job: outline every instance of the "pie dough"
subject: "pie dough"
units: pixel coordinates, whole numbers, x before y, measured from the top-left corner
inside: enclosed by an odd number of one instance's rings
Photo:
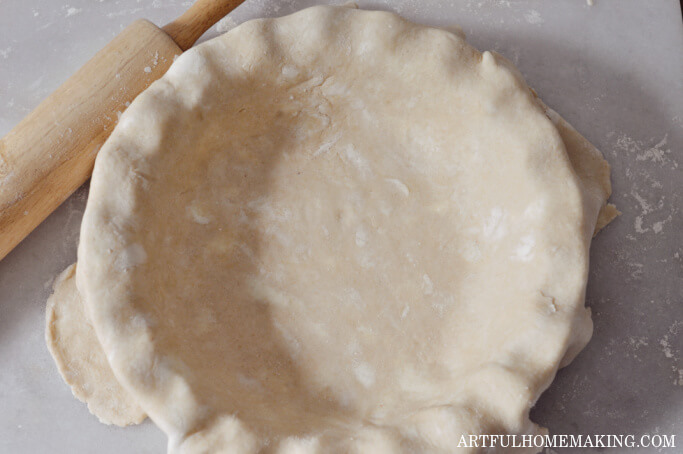
[[[97,416],[102,423],[123,426],[141,423],[146,416],[143,410],[136,404],[134,399],[123,389],[113,374],[83,307],[83,302],[75,284],[75,263],[61,273],[55,281],[52,296],[47,300],[46,321],[46,341],[48,348],[56,363],[60,373],[76,398],[86,403],[91,413]]]
[[[527,418],[531,407],[559,368],[570,361],[587,343],[593,326],[584,302],[589,246],[600,216],[604,224],[615,214],[609,205],[609,167],[597,150],[535,96],[509,62],[492,52],[479,53],[456,34],[413,24],[390,13],[335,7],[313,7],[283,18],[250,21],[181,55],[163,78],[135,99],[98,155],[81,232],[77,284],[109,365],[125,390],[169,436],[169,452],[284,453],[451,453],[463,434],[543,432]]]
[[[54,291],[47,304],[46,342],[62,376],[78,399],[88,404],[88,408],[102,423],[123,426],[141,423],[147,415],[135,404],[130,396],[116,380],[96,337],[75,284],[75,263],[60,274],[54,284]],[[547,114],[557,127],[567,148],[568,156],[581,181],[584,194],[593,192],[593,203],[600,204],[605,194],[610,192],[609,169],[598,150],[555,112],[544,105]],[[612,204],[603,206],[598,219],[595,233],[610,222],[618,213]],[[567,365],[579,351],[578,348],[566,355],[560,367]]]

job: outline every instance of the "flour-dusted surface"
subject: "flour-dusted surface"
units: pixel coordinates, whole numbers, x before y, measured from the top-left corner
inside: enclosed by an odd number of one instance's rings
[[[682,35],[679,7],[676,1],[598,0],[592,7],[579,0],[546,1],[468,1],[456,2],[359,2],[361,6],[391,9],[415,21],[442,26],[461,25],[472,43],[483,49],[495,49],[515,62],[541,97],[601,149],[613,167],[613,200],[624,214],[594,241],[587,303],[593,308],[595,328],[593,340],[568,369],[561,371],[552,387],[542,398],[531,416],[555,433],[675,433],[682,439],[683,390],[681,386],[683,318],[681,230],[681,162],[683,115],[683,62],[680,50]],[[0,264],[0,386],[4,408],[0,416],[0,452],[86,452],[96,446],[100,452],[164,452],[165,438],[151,423],[124,430],[103,426],[76,400],[58,376],[43,341],[44,310],[52,279],[75,259],[75,248],[86,192],[82,189]],[[53,89],[135,17],[143,16],[161,25],[186,8],[182,1],[54,2],[32,0],[3,4],[0,26],[0,134],[4,134]],[[308,1],[249,1],[232,15],[235,24],[252,17],[282,15],[315,3]]]

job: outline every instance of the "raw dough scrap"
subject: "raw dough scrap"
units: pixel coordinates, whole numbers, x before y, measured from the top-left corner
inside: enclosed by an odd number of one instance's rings
[[[123,426],[142,423],[146,416],[144,412],[121,386],[114,376],[85,311],[82,300],[75,284],[75,263],[63,271],[57,278],[54,284],[52,296],[48,299],[46,314],[46,343],[62,377],[71,388],[73,395],[87,405],[90,412],[96,416],[102,423]]]
[[[462,434],[539,432],[527,413],[559,368],[584,347],[593,328],[584,301],[590,240],[609,193],[608,167],[591,145],[582,150],[590,165],[571,159],[564,144],[581,137],[544,109],[514,69],[496,54],[478,52],[457,35],[410,23],[391,13],[316,6],[284,18],[251,21],[182,55],[163,77],[135,100],[98,156],[82,228],[77,279],[103,349],[120,382],[169,437],[169,452],[223,452],[240,453],[453,452]]]
[[[620,214],[615,205],[604,202],[611,194],[610,167],[596,148],[555,111],[546,106],[538,99],[548,116],[557,128],[567,148],[569,158],[574,170],[581,181],[584,203],[593,207],[599,207],[599,214],[593,230],[594,236]],[[586,228],[591,228],[589,223]]]

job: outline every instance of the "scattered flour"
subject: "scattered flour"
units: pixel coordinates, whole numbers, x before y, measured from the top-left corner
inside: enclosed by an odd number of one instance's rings
[[[425,295],[430,295],[434,293],[434,286],[432,281],[430,277],[426,274],[424,274],[423,277],[423,283],[422,288],[424,292]]]
[[[671,150],[667,148],[663,148],[668,144],[668,134],[666,134],[662,140],[652,147],[638,153],[636,157],[636,161],[643,161],[648,160],[654,162],[661,163],[665,163],[666,155],[671,153]],[[678,162],[674,161],[675,166],[677,167],[677,163]]]
[[[139,12],[143,11],[143,7],[137,7],[139,8],[134,8],[126,10],[122,10],[117,12],[111,12],[106,14],[107,19],[108,18],[113,18],[117,17],[126,16],[128,15],[131,16]]]
[[[673,382],[674,385],[683,386],[683,368],[679,367],[680,356],[676,356],[681,352],[674,346],[672,346],[673,339],[678,339],[680,335],[679,331],[683,328],[683,321],[675,321],[670,327],[667,334],[666,334],[660,339],[659,344],[661,346],[664,357],[672,361],[671,369],[675,375]],[[678,345],[675,341],[673,345]]]
[[[347,164],[355,167],[362,176],[367,177],[372,173],[369,163],[363,154],[356,149],[352,144],[348,144],[339,154],[341,159]]]
[[[508,7],[507,8],[513,7],[510,0],[469,0],[467,4],[468,9],[472,9],[473,7],[480,8],[483,6]]]
[[[141,244],[137,243],[134,243],[129,245],[121,251],[115,261],[115,266],[121,270],[126,270],[144,264],[147,260],[147,255],[145,250]]]
[[[216,29],[218,33],[225,33],[236,27],[239,24],[229,15],[221,19],[216,25]]]
[[[635,219],[634,226],[636,232],[639,233],[645,233],[649,231],[649,228],[643,228],[643,217],[638,215]]]
[[[356,366],[354,368],[354,373],[357,379],[364,387],[368,388],[372,386],[375,382],[375,373],[371,366],[365,362],[361,362]]]
[[[637,350],[644,346],[648,346],[649,345],[649,341],[644,337],[630,337],[629,339],[629,343],[631,347],[635,350]]]
[[[624,151],[630,154],[636,154],[636,161],[648,161],[659,164],[663,166],[667,165],[674,169],[678,168],[678,162],[674,154],[672,157],[671,149],[667,147],[668,141],[668,133],[653,146],[649,146],[645,141],[636,140],[625,134],[618,135],[616,140],[615,147],[617,151]]]
[[[66,13],[65,17],[69,17],[77,14],[81,12],[83,10],[82,9],[71,7],[70,8],[67,4],[64,8],[66,9]]]
[[[525,19],[528,23],[536,25],[544,22],[544,20],[538,10],[531,10],[524,14]]]
[[[483,233],[485,237],[497,240],[501,239],[506,233],[505,219],[506,213],[499,207],[493,207],[489,216],[484,222],[483,229]]]
[[[526,262],[531,260],[534,255],[535,237],[532,235],[527,235],[522,237],[519,243],[515,248],[514,253],[512,257],[513,260],[522,261]]]
[[[677,154],[672,152],[668,144],[668,132],[659,138],[652,138],[648,140],[637,140],[624,133],[611,132],[606,136],[614,142],[611,153],[615,158],[632,164],[623,171],[631,187],[630,195],[635,201],[640,212],[634,213],[633,224],[636,234],[659,234],[665,231],[666,225],[671,222],[680,210],[676,201],[676,197],[670,194],[670,181],[676,180],[669,180],[668,176],[662,178],[662,174],[671,171],[677,172],[679,167]]]
[[[356,232],[355,237],[355,242],[358,247],[365,247],[365,244],[366,246],[368,240],[368,236],[364,229],[361,228]]]
[[[341,133],[337,133],[328,140],[321,144],[319,148],[313,153],[313,156],[316,157],[329,151],[338,141],[341,137]]]
[[[642,277],[644,270],[643,272],[644,264],[635,262],[631,262],[627,264],[631,271],[631,275],[634,279],[638,279]]]
[[[668,358],[672,358],[674,357],[669,340],[669,336],[665,335],[659,342],[662,347],[662,351],[665,357]]]

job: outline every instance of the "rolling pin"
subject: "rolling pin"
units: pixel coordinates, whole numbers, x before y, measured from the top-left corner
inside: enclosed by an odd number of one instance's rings
[[[96,155],[116,124],[118,117],[138,94],[163,75],[177,55],[190,48],[205,31],[240,4],[244,0],[197,0],[184,14],[161,29],[143,19],[137,20],[125,29],[37,107],[0,141],[0,261],[6,255],[91,176]]]

